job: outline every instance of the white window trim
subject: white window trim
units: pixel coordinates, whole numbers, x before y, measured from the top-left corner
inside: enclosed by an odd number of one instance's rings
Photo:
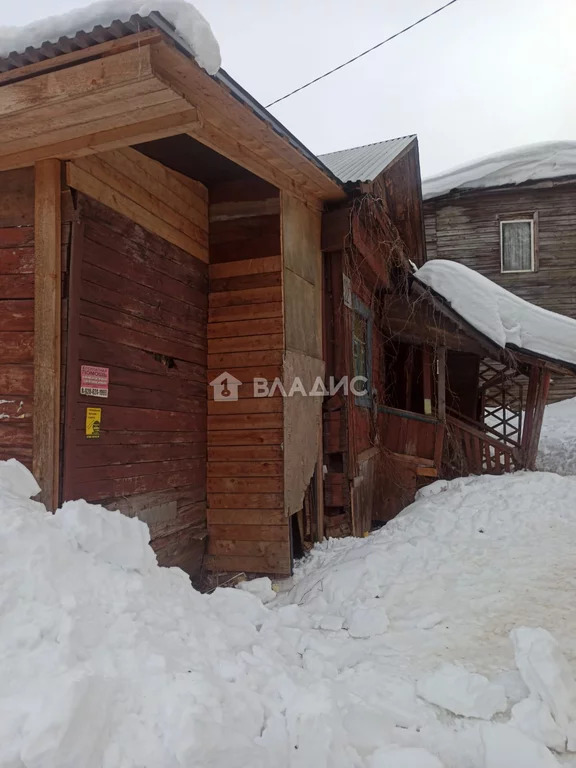
[[[517,218],[513,219],[504,219],[500,220],[500,240],[501,274],[527,273],[535,271],[535,256],[534,227],[534,218]],[[504,269],[503,226],[504,225],[514,223],[530,223],[531,251],[530,256],[531,260],[529,269],[517,270]]]

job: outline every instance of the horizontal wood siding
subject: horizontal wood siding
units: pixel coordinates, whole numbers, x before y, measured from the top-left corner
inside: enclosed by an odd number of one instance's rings
[[[265,185],[266,199],[262,199],[262,185],[242,190],[226,188],[212,197],[210,235],[210,283],[208,337],[208,382],[226,371],[241,381],[236,402],[215,402],[213,388],[208,386],[208,567],[214,571],[243,571],[257,573],[288,574],[291,566],[289,527],[283,513],[284,495],[282,433],[283,421],[281,396],[254,398],[253,379],[258,376],[270,380],[281,376],[284,341],[282,309],[282,275],[280,229],[276,191]]]
[[[80,195],[81,244],[73,249],[70,308],[70,325],[66,449],[64,498],[84,498],[137,516],[149,523],[153,543],[162,564],[179,565],[194,575],[200,568],[205,536],[206,468],[206,377],[207,267],[203,262],[93,200]],[[79,395],[81,364],[108,367],[110,374],[110,391],[108,399]],[[85,434],[86,406],[102,407],[101,437],[89,440]]]
[[[32,469],[33,412],[34,305],[34,171],[30,169],[0,173],[0,460],[16,458]]]
[[[546,187],[523,187],[514,189],[477,191],[463,194],[458,197],[447,197],[425,202],[425,217],[428,257],[455,260],[477,271],[524,299],[544,308],[576,319],[576,293],[573,288],[576,277],[576,183]],[[518,214],[536,214],[537,220],[535,243],[537,268],[535,272],[502,274],[500,270],[500,219]],[[550,399],[555,400],[576,395],[576,378],[556,376],[551,386]]]
[[[77,159],[67,164],[67,178],[70,186],[98,201],[204,262],[208,261],[207,191],[201,184],[171,170],[130,147]]]

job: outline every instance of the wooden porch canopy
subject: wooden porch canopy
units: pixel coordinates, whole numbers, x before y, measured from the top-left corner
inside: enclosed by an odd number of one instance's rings
[[[411,277],[410,296],[414,299],[422,299],[429,305],[432,315],[444,318],[455,326],[458,330],[456,337],[459,344],[466,346],[474,346],[479,350],[483,350],[485,355],[509,363],[512,357],[519,364],[534,365],[544,368],[553,373],[576,375],[576,365],[567,361],[552,358],[512,344],[508,344],[504,347],[499,346],[491,339],[477,329],[452,308],[446,299],[416,277]],[[447,328],[439,332],[447,334]]]
[[[458,447],[459,458],[456,467],[444,440],[442,472],[458,474],[509,471],[523,468],[534,469],[542,421],[552,373],[576,375],[576,366],[566,361],[553,359],[510,345],[500,347],[459,315],[442,296],[412,276],[407,293],[384,294],[381,309],[383,331],[388,339],[422,348],[425,364],[425,387],[432,391],[435,378],[435,409],[427,418],[446,426],[447,434]],[[460,378],[465,368],[471,369],[467,377],[478,389],[470,396],[480,410],[474,414],[460,412],[446,404],[450,374]],[[402,412],[397,412],[393,417],[400,418]]]

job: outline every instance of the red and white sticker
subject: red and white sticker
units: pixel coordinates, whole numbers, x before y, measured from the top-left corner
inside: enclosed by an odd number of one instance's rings
[[[95,366],[81,365],[81,378],[80,393],[84,395],[107,398],[109,394],[109,369],[104,367],[97,367]]]

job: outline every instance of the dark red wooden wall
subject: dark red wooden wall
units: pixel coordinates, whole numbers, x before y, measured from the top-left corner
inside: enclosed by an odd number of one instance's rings
[[[206,468],[206,383],[207,265],[95,201],[80,195],[78,216],[73,235],[70,279],[63,493],[65,499],[81,497],[147,520],[161,563],[180,565],[193,574],[199,569],[205,536]],[[108,399],[80,395],[80,364],[109,367],[110,390]],[[102,407],[101,437],[94,439],[85,437],[86,407]]]

